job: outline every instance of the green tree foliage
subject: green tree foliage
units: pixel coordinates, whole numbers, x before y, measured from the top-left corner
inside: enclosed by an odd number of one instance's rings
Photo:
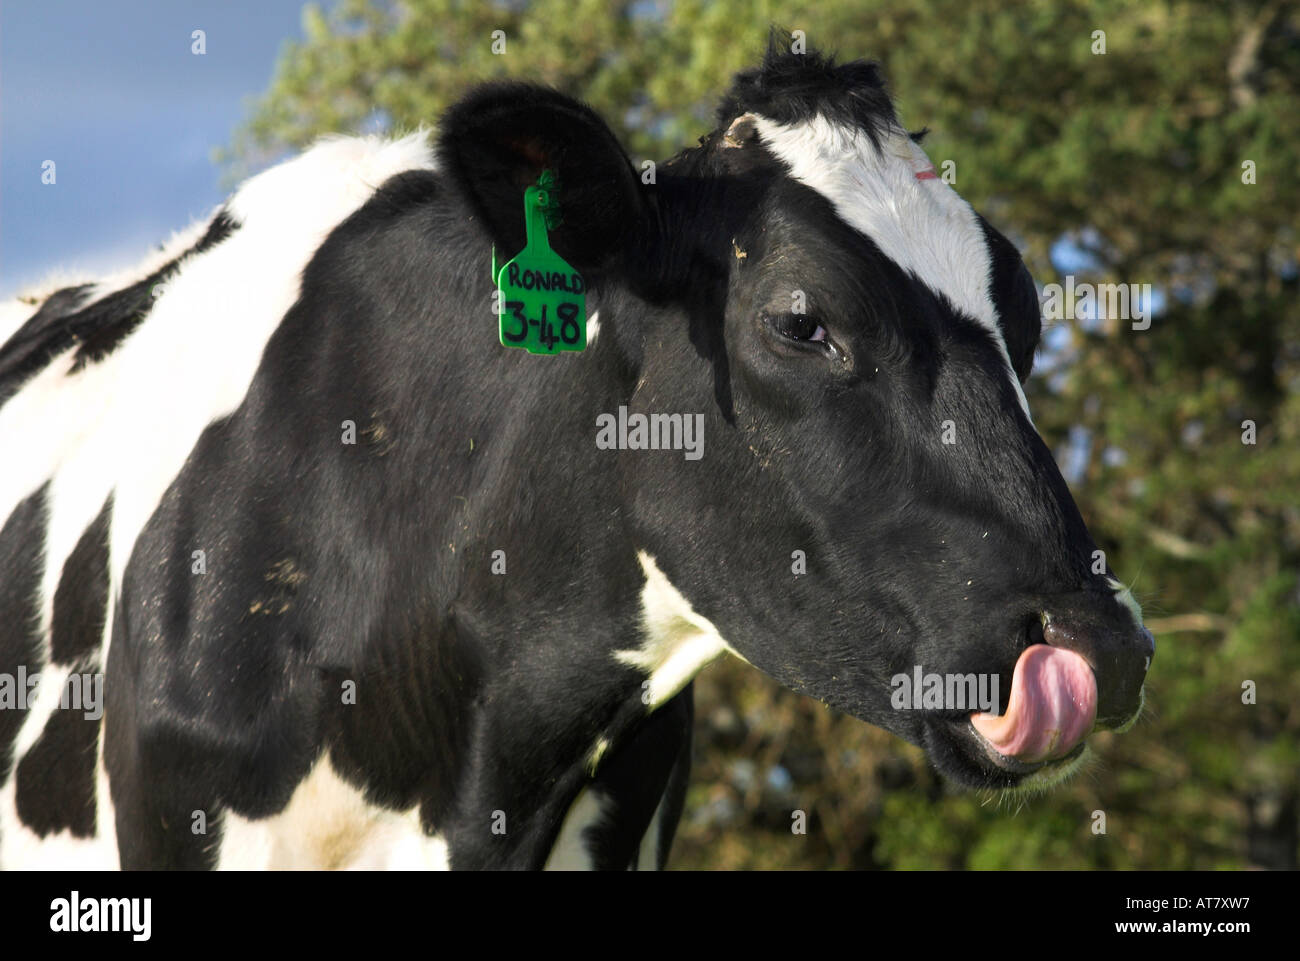
[[[540,81],[585,98],[603,112],[636,158],[665,158],[709,130],[714,105],[734,72],[756,63],[772,22],[846,58],[873,57],[885,65],[906,123],[933,129],[925,144],[937,168],[952,160],[956,189],[1019,242],[1039,283],[1062,283],[1069,268],[1078,282],[1151,284],[1164,306],[1145,331],[1114,317],[1052,321],[1029,392],[1038,426],[1065,466],[1081,508],[1113,568],[1132,581],[1160,644],[1148,685],[1148,713],[1132,732],[1093,739],[1099,759],[1085,775],[1044,797],[1009,801],[954,791],[936,778],[918,749],[786,691],[738,662],[714,666],[698,683],[697,768],[677,851],[677,866],[1068,868],[1296,867],[1300,847],[1300,344],[1297,215],[1300,204],[1300,13],[1295,2],[904,0],[835,0],[782,4],[733,0],[625,3],[569,0],[499,3],[341,1],[329,16],[308,5],[303,40],[285,46],[271,87],[237,136],[227,164],[256,165],[325,131],[428,126],[472,82],[505,75]],[[807,834],[791,832],[794,810],[808,814]],[[506,53],[493,54],[492,31],[505,31]],[[1106,834],[1094,833],[1095,812],[1105,812]]]

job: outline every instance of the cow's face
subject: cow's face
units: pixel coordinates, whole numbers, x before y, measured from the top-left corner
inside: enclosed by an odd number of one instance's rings
[[[1072,769],[1094,727],[1120,728],[1136,719],[1154,644],[1131,597],[1110,574],[1029,414],[1022,389],[1040,333],[1037,293],[1017,251],[937,177],[921,149],[898,125],[872,67],[786,57],[738,79],[713,135],[662,168],[653,186],[641,187],[609,135],[587,130],[570,103],[558,101],[529,150],[560,168],[566,196],[569,251],[605,288],[602,319],[637,374],[628,413],[705,415],[702,457],[678,451],[626,451],[614,456],[649,580],[660,608],[717,634],[739,655],[788,685],[923,746],[942,773],[967,784],[1003,787],[1047,782]],[[449,161],[480,172],[496,154],[447,151]],[[491,188],[467,175],[468,186],[492,220]],[[563,127],[579,126],[590,158],[573,161],[580,146]],[[997,706],[981,715],[978,699],[996,691]],[[517,225],[501,227],[507,246],[518,246]],[[533,172],[524,165],[501,207]],[[521,149],[513,142],[493,148],[517,159]]]

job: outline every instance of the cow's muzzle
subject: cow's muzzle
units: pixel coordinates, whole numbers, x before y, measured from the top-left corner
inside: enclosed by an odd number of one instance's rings
[[[1001,715],[971,714],[970,724],[989,757],[998,766],[1009,771],[1022,772],[1077,757],[1093,729],[1127,729],[1140,714],[1144,700],[1144,680],[1154,654],[1154,638],[1129,610],[1105,597],[1106,606],[1098,607],[1095,593],[1058,600],[1055,611],[1044,609],[1040,642],[1024,648],[1015,663],[1006,711]]]

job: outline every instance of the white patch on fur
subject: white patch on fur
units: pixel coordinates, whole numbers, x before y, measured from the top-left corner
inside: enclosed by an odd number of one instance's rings
[[[582,834],[587,827],[600,821],[604,815],[603,802],[600,792],[589,788],[583,788],[570,807],[544,867],[547,871],[558,870],[585,871],[593,869],[593,859]]]
[[[818,114],[813,120],[784,125],[765,117],[757,116],[757,129],[771,152],[789,166],[793,177],[826,197],[844,220],[873,241],[885,255],[993,333],[1023,411],[1029,416],[1028,404],[1013,369],[999,326],[991,292],[991,257],[985,237],[974,211],[951,187],[936,177],[918,180],[916,174],[933,169],[923,150],[900,128],[882,133],[882,150],[877,150],[866,133],[840,125]]]
[[[51,658],[51,628],[54,598],[67,559],[87,529],[101,511],[109,493],[108,478],[94,476],[92,469],[74,469],[61,471],[54,477],[49,490],[44,562],[41,590],[42,603],[40,628],[43,647],[42,660],[47,664]],[[71,458],[74,464],[84,453],[79,451]],[[98,664],[97,655],[90,659]]]
[[[587,319],[587,347],[589,348],[593,346],[600,329],[599,322],[598,311],[593,311]]]
[[[134,456],[121,462],[114,511],[112,541],[115,546],[133,543],[206,426],[235,410],[245,396],[269,338],[300,294],[300,273],[330,231],[365,202],[382,182],[400,171],[432,167],[434,161],[423,132],[398,141],[328,138],[300,157],[253,178],[232,197],[229,208],[240,226],[230,238],[193,262],[168,284],[147,322],[117,354],[125,385],[143,381],[149,390],[133,390],[113,416],[114,427],[125,423],[137,437]],[[113,585],[119,585],[129,551],[113,550]]]
[[[588,757],[587,767],[589,775],[594,776],[598,768],[610,746],[610,741],[605,737],[600,737],[593,747]]]
[[[419,805],[401,813],[367,803],[361,790],[346,782],[335,770],[328,757],[322,757],[296,789],[285,810],[267,819],[249,820],[228,812],[223,817],[218,863],[219,870],[445,870],[449,867],[447,845],[440,836],[426,834],[421,827]]]
[[[95,841],[107,853],[106,864],[115,870],[120,867],[119,851],[116,834],[115,809],[111,796],[109,780],[104,760],[104,742],[101,718],[101,733],[97,747],[96,772],[96,830]]]
[[[98,301],[107,295],[143,280],[197,244],[220,208],[216,207],[205,217],[175,232],[165,241],[143,259],[127,268],[95,279],[81,308]]]
[[[114,507],[109,540],[111,613],[133,545],[206,427],[237,408],[247,392],[268,340],[298,297],[302,270],[330,231],[363,204],[386,179],[405,170],[434,168],[433,154],[424,130],[392,142],[374,138],[326,138],[308,151],[245,182],[227,205],[239,228],[215,247],[185,260],[142,324],[106,358],[72,374],[74,348],[59,355],[0,407],[0,446],[7,454],[0,476],[0,520],[47,480],[51,484],[40,602],[42,637],[47,664],[52,600],[65,559],[112,491]],[[38,851],[18,858],[23,866],[54,864],[67,851],[86,850],[87,866],[101,866],[97,846],[112,842],[112,811],[102,774],[101,742],[98,813],[101,834],[94,842],[49,840],[49,857]],[[192,245],[209,226],[203,221],[180,232],[130,271],[96,284],[90,301],[139,280]],[[0,794],[0,864],[26,841],[13,809],[13,777]],[[37,710],[23,723],[14,765],[38,738],[48,717]],[[39,308],[18,301],[0,310],[5,335]],[[108,630],[97,663],[107,663]],[[408,852],[422,862],[427,851]]]
[[[713,624],[695,611],[657,566],[652,556],[638,551],[638,558],[647,579],[641,594],[643,641],[639,648],[614,652],[618,660],[645,673],[649,681],[648,710],[653,711],[677,694],[704,666],[723,653],[739,654],[727,644]]]

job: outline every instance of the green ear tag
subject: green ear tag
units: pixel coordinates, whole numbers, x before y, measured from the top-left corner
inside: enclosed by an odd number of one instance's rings
[[[543,172],[536,185],[527,188],[524,196],[526,239],[524,250],[499,268],[493,251],[493,271],[503,309],[499,322],[500,341],[503,346],[523,348],[534,354],[553,354],[560,351],[582,351],[587,344],[584,282],[582,276],[551,249],[547,230],[561,223],[558,195],[558,182],[550,170]]]

